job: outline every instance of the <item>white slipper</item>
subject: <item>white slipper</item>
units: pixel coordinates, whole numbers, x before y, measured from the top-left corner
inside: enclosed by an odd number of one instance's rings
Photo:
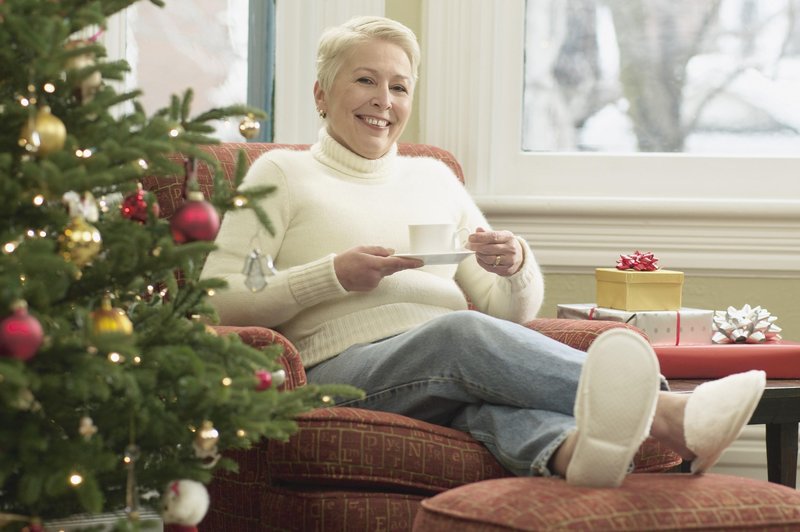
[[[691,472],[697,474],[707,471],[717,462],[726,448],[737,438],[752,415],[763,393],[766,383],[766,375],[764,371],[752,370],[747,372],[736,374],[720,379],[703,383],[696,388],[689,398],[685,408],[684,427],[684,435],[687,447],[697,457],[691,461]]]
[[[613,329],[598,336],[587,351],[587,356],[579,381],[574,411],[577,427],[577,438],[574,452],[566,471],[566,481],[573,485],[595,487],[617,487],[623,482],[636,452],[649,433],[655,410],[660,378],[658,361],[649,343],[639,335],[627,329]]]

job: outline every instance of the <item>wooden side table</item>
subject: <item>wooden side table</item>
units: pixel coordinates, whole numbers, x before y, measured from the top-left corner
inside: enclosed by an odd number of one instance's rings
[[[753,425],[762,424],[766,425],[766,441],[768,481],[796,488],[796,476],[798,457],[798,428],[800,421],[800,379],[768,379],[765,391],[749,423]],[[709,379],[668,379],[670,387],[675,392],[691,393],[697,386]],[[689,463],[684,463],[683,467],[688,471]]]

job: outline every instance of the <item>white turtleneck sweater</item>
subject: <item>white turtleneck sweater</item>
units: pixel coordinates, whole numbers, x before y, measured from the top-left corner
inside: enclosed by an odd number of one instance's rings
[[[229,212],[224,218],[216,240],[217,250],[209,254],[202,276],[226,278],[229,286],[209,299],[225,325],[260,325],[278,330],[296,345],[306,368],[319,363],[358,343],[370,342],[391,336],[452,311],[467,309],[469,300],[477,310],[519,323],[534,318],[542,303],[544,281],[529,245],[519,238],[525,255],[522,269],[507,278],[483,270],[472,255],[457,265],[431,266],[402,271],[383,279],[375,290],[367,292],[347,292],[339,283],[333,266],[334,255],[359,245],[382,245],[400,253],[409,250],[407,225],[423,223],[453,223],[473,231],[478,227],[489,228],[487,221],[449,167],[433,158],[397,156],[396,146],[385,156],[376,160],[363,159],[336,142],[323,128],[318,141],[309,151],[272,150],[255,161],[246,176],[241,188],[274,185],[278,189],[261,203],[275,227],[274,238],[261,228],[254,214],[247,210]],[[269,278],[266,289],[253,293],[245,286],[242,271],[247,256],[255,248],[272,255],[279,273]]]

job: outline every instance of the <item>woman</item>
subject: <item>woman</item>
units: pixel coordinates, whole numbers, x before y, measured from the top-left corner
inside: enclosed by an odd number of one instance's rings
[[[574,485],[619,486],[640,444],[649,433],[690,461],[697,474],[711,467],[749,419],[766,383],[764,372],[750,372],[705,384],[690,396],[660,391],[659,365],[649,344],[633,332],[618,329],[600,336],[585,354],[518,325],[535,317],[543,298],[543,277],[529,244],[508,231],[494,230],[445,164],[431,159],[399,157],[396,145],[411,112],[420,54],[415,35],[402,24],[380,17],[360,17],[327,31],[320,40],[314,98],[324,124],[317,143],[307,152],[271,151],[255,161],[245,179],[243,187],[275,185],[278,192],[262,202],[276,229],[274,239],[262,234],[251,212],[228,213],[217,238],[218,250],[209,256],[203,275],[227,278],[230,288],[211,299],[224,324],[272,326],[297,344],[311,383],[349,383],[366,391],[366,398],[347,405],[394,412],[464,430],[486,445],[503,465],[518,475],[561,475]],[[465,246],[475,253],[457,265],[422,268],[422,261],[393,255],[408,248],[408,224],[446,222],[473,229]],[[241,271],[246,254],[255,246],[271,254],[279,271],[264,291],[253,294],[246,289]],[[468,299],[479,312],[467,309]]]

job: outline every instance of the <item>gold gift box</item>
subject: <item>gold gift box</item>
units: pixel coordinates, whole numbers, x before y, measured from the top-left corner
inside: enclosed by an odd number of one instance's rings
[[[682,301],[683,272],[670,270],[641,271],[625,270],[618,270],[614,268],[596,268],[596,306],[601,307],[631,311],[680,310]]]

